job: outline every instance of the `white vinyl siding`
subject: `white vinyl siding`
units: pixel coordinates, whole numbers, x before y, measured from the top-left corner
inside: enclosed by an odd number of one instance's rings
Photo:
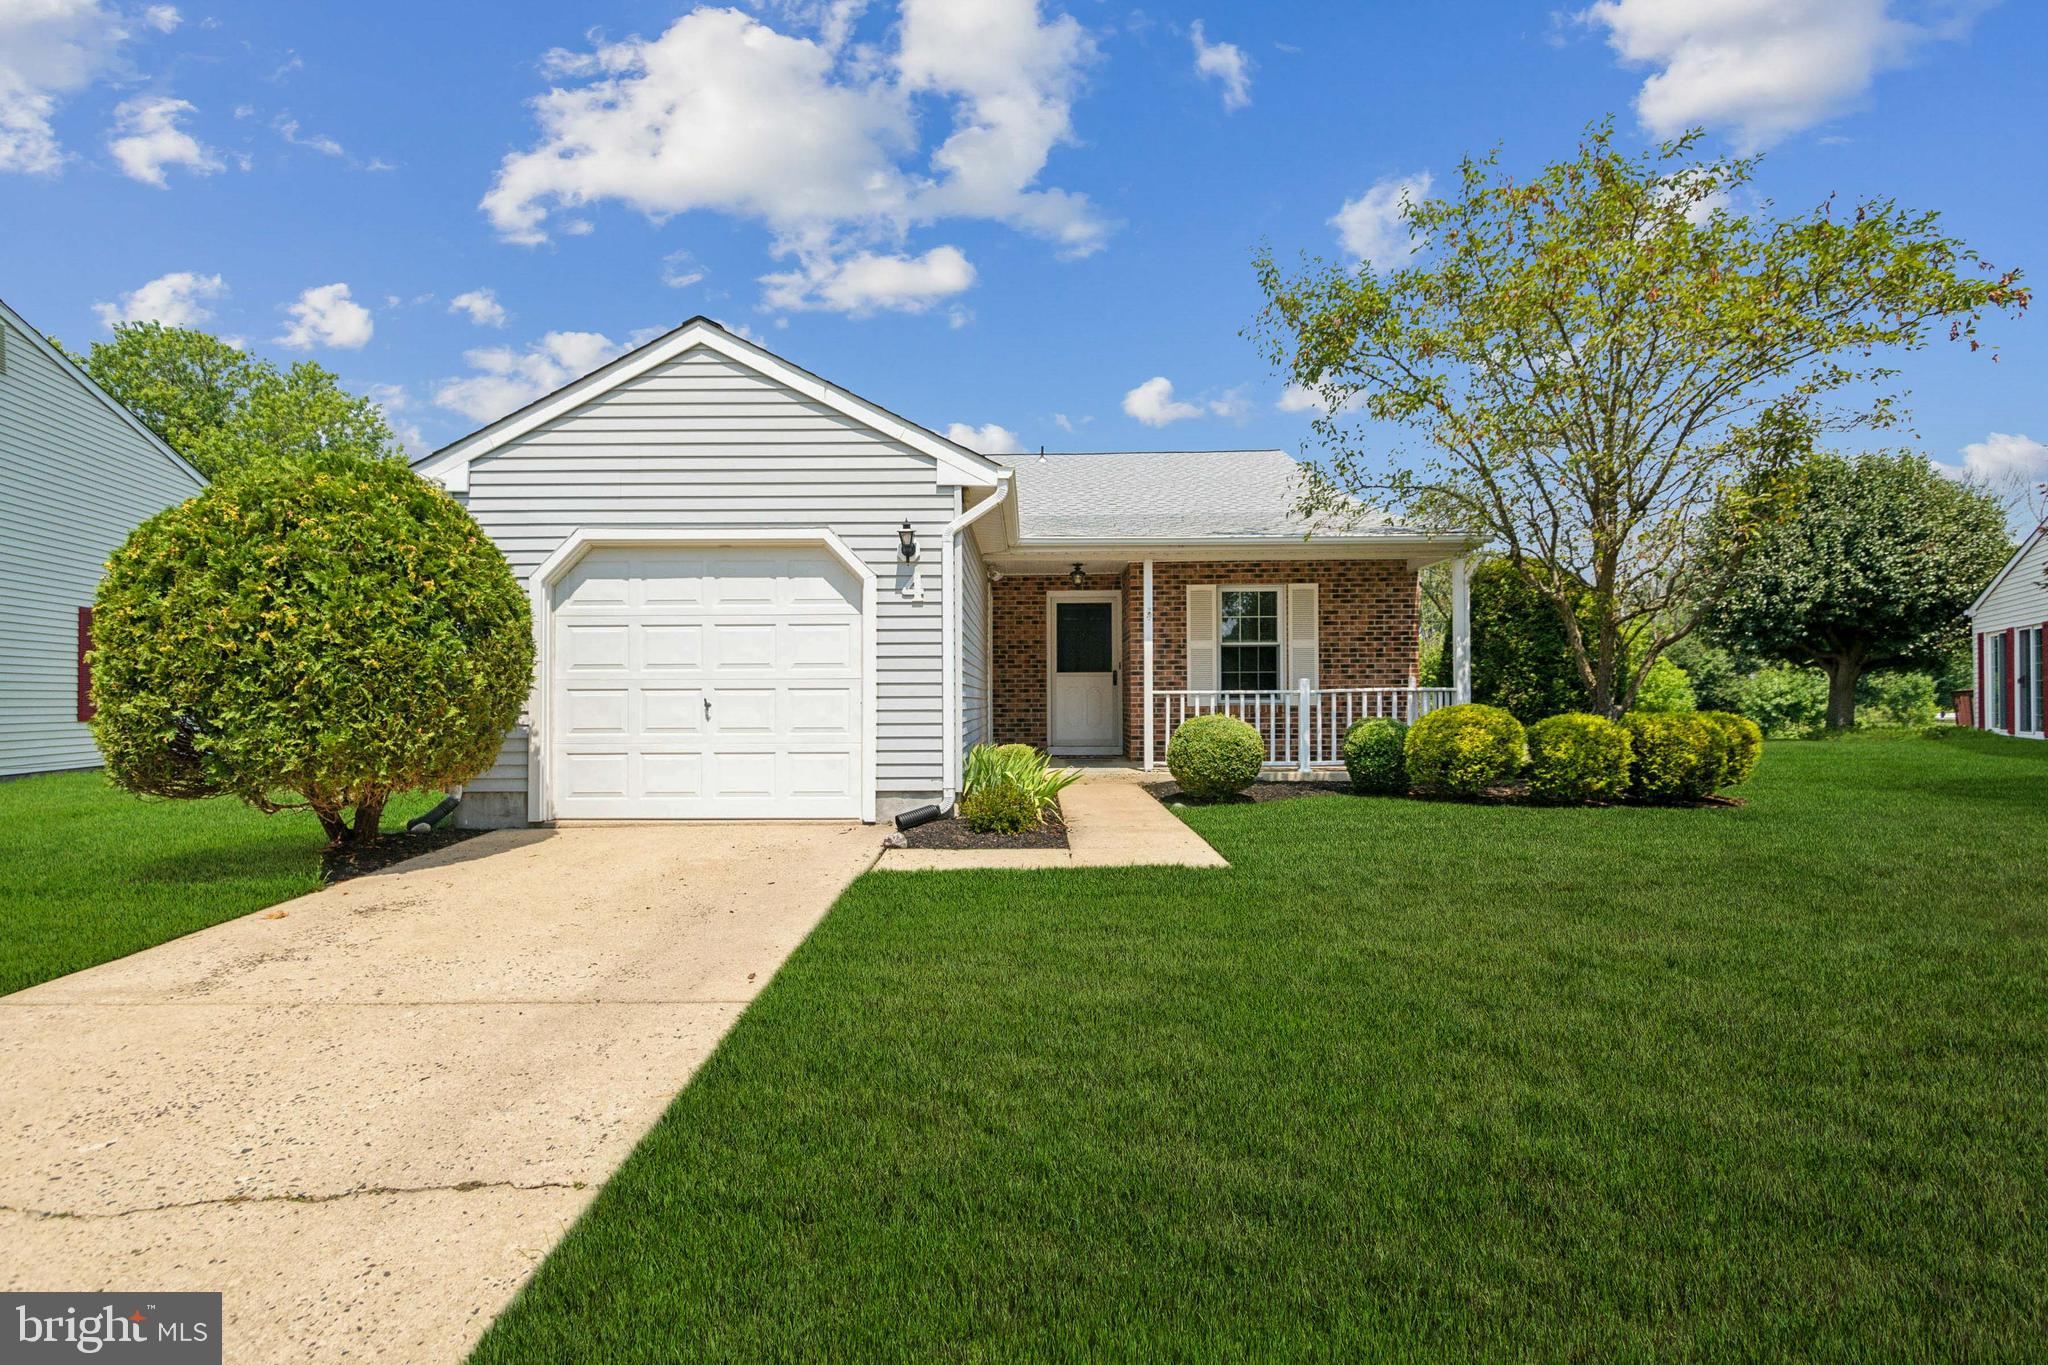
[[[2035,534],[2001,574],[1972,615],[1972,628],[1984,674],[1978,681],[1979,724],[2002,731],[2007,728],[2005,659],[2011,642],[2021,646],[2013,661],[2018,664],[2023,654],[2037,677],[2025,679],[2029,687],[2026,700],[2032,704],[2043,663],[2039,649],[2040,629],[2048,623],[2048,586],[2042,582],[2048,575],[2048,534]],[[2042,723],[2036,702],[2031,727],[2021,707],[2014,707],[2018,733],[2041,733]]]
[[[0,565],[8,590],[0,596],[0,776],[99,766],[101,761],[87,726],[77,720],[77,609],[92,605],[107,557],[147,518],[198,493],[203,486],[198,476],[145,437],[98,392],[0,315],[0,509]]]
[[[989,590],[985,563],[971,532],[961,535],[962,551],[959,579],[960,601],[960,745],[963,754],[986,739],[990,717],[989,680],[989,643],[990,629]]]
[[[933,459],[706,347],[685,352],[477,460],[469,472],[468,508],[524,579],[578,529],[646,528],[683,530],[825,528],[835,532],[878,577],[876,789],[882,794],[937,794],[943,786],[941,541],[955,509],[955,490],[938,485]],[[525,791],[525,740],[515,734],[496,768],[469,788],[479,792]],[[899,564],[897,528],[908,519],[924,554],[914,570],[924,587],[921,599],[905,594],[908,573]]]

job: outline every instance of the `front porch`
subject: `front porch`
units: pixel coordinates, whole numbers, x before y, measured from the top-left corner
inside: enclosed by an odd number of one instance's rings
[[[1408,722],[1469,695],[1469,631],[1462,561],[1454,565],[1453,688],[1418,686],[1421,607],[1416,567],[1406,558],[1328,557],[1254,560],[1079,562],[1052,573],[1041,563],[993,573],[990,589],[990,736],[993,743],[1027,743],[1064,758],[1119,756],[1148,770],[1163,766],[1166,743],[1190,716],[1220,711],[1250,722],[1265,740],[1269,771],[1305,773],[1341,765],[1342,736],[1356,721],[1380,715]]]

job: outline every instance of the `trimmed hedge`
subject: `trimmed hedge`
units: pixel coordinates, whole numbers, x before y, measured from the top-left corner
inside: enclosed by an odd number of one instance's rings
[[[1476,795],[1516,778],[1525,757],[1525,735],[1522,725],[1507,711],[1487,705],[1469,703],[1441,708],[1425,715],[1406,732],[1404,753],[1409,779],[1420,787],[1460,795]]]
[[[1034,796],[1016,782],[1005,779],[983,787],[961,798],[958,807],[960,818],[976,833],[1016,834],[1041,823],[1039,806]]]
[[[1528,784],[1530,794],[1544,800],[1562,802],[1605,801],[1626,793],[1632,758],[1631,736],[1623,726],[1601,716],[1584,713],[1567,713],[1550,717],[1528,728],[1526,735],[1530,762]]]
[[[1629,732],[1633,753],[1629,791],[1637,799],[1653,802],[1698,801],[1712,795],[1722,782],[1726,771],[1726,747],[1720,727],[1694,713],[1662,714],[1631,712],[1621,722]]]
[[[132,792],[176,798],[234,795],[263,810],[309,806],[332,840],[374,840],[383,803],[392,792],[465,783],[490,768],[532,685],[534,649],[526,593],[499,550],[455,499],[399,462],[330,451],[300,457],[257,460],[140,525],[110,558],[95,607],[91,656],[94,735],[114,784]]]
[[[1384,717],[1361,720],[1350,727],[1342,741],[1342,757],[1354,788],[1361,792],[1381,794],[1405,793],[1409,786],[1404,750],[1407,726],[1401,722]]]
[[[1721,737],[1721,776],[1714,790],[1719,791],[1744,783],[1752,775],[1760,758],[1763,739],[1762,730],[1754,721],[1738,714],[1720,711],[1701,711],[1697,717],[1716,729]]]
[[[1265,760],[1266,746],[1256,730],[1244,721],[1220,712],[1191,717],[1174,732],[1167,747],[1167,765],[1178,786],[1188,795],[1206,799],[1242,792],[1256,781]]]

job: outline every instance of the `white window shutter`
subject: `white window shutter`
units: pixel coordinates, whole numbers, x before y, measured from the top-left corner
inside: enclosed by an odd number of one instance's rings
[[[1318,669],[1319,646],[1318,625],[1318,586],[1314,583],[1295,583],[1287,588],[1286,672],[1281,681],[1284,688],[1293,690],[1305,677],[1312,689],[1319,688]]]
[[[1218,613],[1218,589],[1212,585],[1190,585],[1187,590],[1188,625],[1187,640],[1187,685],[1189,690],[1200,692],[1216,691],[1219,686]]]

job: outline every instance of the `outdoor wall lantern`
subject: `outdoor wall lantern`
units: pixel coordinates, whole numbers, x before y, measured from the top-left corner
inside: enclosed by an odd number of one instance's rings
[[[1080,588],[1085,585],[1086,577],[1081,562],[1074,562],[1069,577],[1070,581],[1075,588]]]
[[[906,563],[916,562],[919,554],[914,532],[909,521],[905,520],[898,531],[901,560]]]

